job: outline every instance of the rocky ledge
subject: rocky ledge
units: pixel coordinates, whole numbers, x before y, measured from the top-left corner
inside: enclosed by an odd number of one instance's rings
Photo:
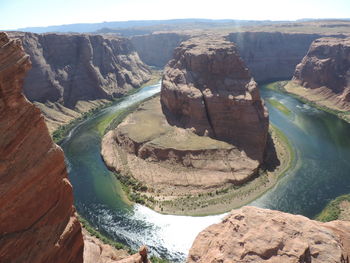
[[[296,68],[292,82],[285,87],[287,91],[296,94],[313,102],[322,107],[325,107],[336,111],[345,113],[350,110],[350,38],[329,38],[321,38],[316,40],[312,43],[308,52],[301,62]]]
[[[281,212],[253,207],[244,207],[238,210],[233,210],[221,223],[213,225],[202,231],[195,240],[190,250],[187,263],[201,263],[238,262],[245,263],[252,262],[256,263],[263,262],[304,263],[308,262],[317,263],[333,262],[336,263],[345,263],[349,262],[350,250],[350,222],[340,221],[334,221],[327,223],[318,222],[299,215],[293,215]]]
[[[178,198],[188,197],[186,203],[198,212],[208,213],[203,203],[199,205],[190,198],[196,195],[212,196],[212,192],[217,193],[226,192],[234,186],[239,186],[257,176],[258,170],[264,159],[268,132],[268,114],[260,95],[257,85],[242,61],[234,44],[219,37],[206,35],[194,38],[182,43],[176,50],[174,57],[165,68],[160,96],[145,102],[125,119],[117,128],[107,133],[103,138],[101,153],[108,167],[123,176],[122,181],[129,180],[126,184],[139,185],[144,191],[142,199],[152,200],[152,207],[163,212],[176,213],[184,211],[183,207],[178,211],[164,207],[159,203],[173,203],[173,207],[179,202]]]

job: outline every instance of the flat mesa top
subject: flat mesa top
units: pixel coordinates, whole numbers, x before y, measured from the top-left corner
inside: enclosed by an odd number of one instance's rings
[[[340,38],[328,37],[324,37],[319,39],[318,39],[314,41],[312,45],[315,46],[321,46],[325,45],[330,46],[335,46],[340,44],[341,45],[345,46],[350,47],[350,37],[342,39]]]
[[[199,136],[195,134],[188,129],[182,129],[168,124],[162,112],[159,97],[153,99],[142,104],[136,111],[131,114],[119,125],[117,129],[120,133],[125,134],[130,138],[140,143],[144,143],[146,142],[154,145],[160,148],[169,148],[179,150],[194,150],[217,149],[231,149],[236,147],[228,143],[210,138],[205,136]]]
[[[216,52],[221,51],[236,53],[237,53],[237,49],[235,44],[232,42],[225,40],[224,37],[216,36],[198,36],[200,37],[195,37],[183,42],[182,43],[179,48],[182,49],[186,49],[188,53],[189,52],[193,53],[194,54],[212,53]]]

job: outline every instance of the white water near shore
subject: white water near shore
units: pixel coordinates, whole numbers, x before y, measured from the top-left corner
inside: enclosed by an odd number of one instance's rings
[[[134,205],[134,213],[133,217],[137,220],[142,220],[153,226],[154,230],[150,239],[146,238],[145,240],[147,244],[154,242],[153,237],[157,237],[157,243],[161,243],[165,247],[174,253],[181,252],[186,255],[188,252],[196,236],[207,227],[213,224],[218,223],[227,215],[227,213],[219,215],[202,217],[182,216],[166,215],[160,214],[144,206],[138,205]]]

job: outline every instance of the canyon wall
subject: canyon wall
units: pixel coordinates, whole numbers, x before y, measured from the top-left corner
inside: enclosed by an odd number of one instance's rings
[[[281,212],[253,207],[244,207],[237,210],[233,210],[229,215],[225,217],[221,223],[213,225],[202,231],[195,240],[189,253],[187,263],[228,262],[254,263],[271,262],[296,263],[323,263],[327,262],[342,263],[348,263],[350,254],[350,222],[344,221],[334,221],[327,223],[318,222],[299,215],[293,215]]]
[[[166,64],[173,56],[174,49],[179,46],[181,42],[190,38],[190,34],[171,32],[167,33],[156,33],[145,35],[131,37],[131,41],[143,62],[149,65],[158,67],[163,68]]]
[[[10,40],[5,33],[0,33],[0,159],[0,262],[83,262],[83,240],[80,223],[77,219],[73,205],[73,198],[72,187],[67,177],[67,173],[62,150],[52,142],[40,110],[26,100],[21,91],[25,74],[30,68],[31,64],[21,45],[20,40]]]
[[[169,62],[164,71],[161,93],[161,100],[163,112],[170,124],[180,127],[193,129],[196,134],[208,136],[234,145],[245,152],[251,159],[262,161],[266,143],[268,127],[268,113],[261,99],[257,85],[242,61],[234,44],[217,36],[203,36],[194,38],[182,43],[175,51],[174,58]]]
[[[299,33],[264,32],[243,32],[239,33],[232,33],[227,36],[227,39],[237,44],[242,58],[250,69],[256,81],[284,80],[292,78],[296,65],[300,62],[307,52],[312,41],[323,36],[322,34]],[[339,35],[339,37],[344,37],[343,35]]]
[[[89,109],[106,103],[106,99],[118,97],[139,86],[151,78],[150,69],[140,59],[129,39],[112,36],[77,34],[40,34],[12,32],[9,36],[21,39],[26,53],[30,55],[32,63],[32,68],[25,77],[24,86],[24,93],[28,99],[36,104],[43,112],[48,123],[50,131],[70,121]]]
[[[306,55],[301,62],[296,68],[293,79],[295,82],[304,87],[310,89],[318,89],[320,94],[327,94],[328,98],[335,101],[340,106],[350,103],[350,38],[341,39],[333,38],[322,38],[314,41]]]
[[[44,102],[48,101],[55,102],[59,102],[69,108],[73,108],[78,100],[89,100],[110,98],[122,95],[133,88],[138,87],[150,78],[150,70],[139,58],[130,41],[125,38],[113,37],[98,35],[74,34],[45,34],[21,33],[14,35],[22,40],[25,51],[30,55],[33,66],[32,70],[28,72],[24,84],[24,93],[30,101]]]
[[[29,102],[22,93],[23,82],[25,75],[31,66],[29,56],[24,51],[19,39],[10,40],[5,33],[0,31],[0,176],[0,262],[37,263],[77,263],[81,262],[92,263],[148,263],[146,247],[142,247],[138,253],[130,256],[123,250],[117,250],[84,232],[84,236],[73,205],[73,196],[72,187],[68,179],[63,152],[60,147],[53,143],[39,109]]]
[[[230,41],[236,43],[239,49],[242,58],[251,71],[256,81],[264,81],[288,79],[292,78],[296,65],[300,62],[307,52],[311,43],[316,39],[326,36],[326,34],[300,33],[264,32],[235,32],[227,35],[226,38]],[[181,42],[186,40],[193,36],[202,33],[193,31],[191,34],[181,32],[155,33],[147,35],[137,36],[131,37],[131,41],[135,47],[141,58],[146,64],[163,68],[172,57],[174,49],[179,46]],[[333,37],[345,38],[344,34],[338,34]]]

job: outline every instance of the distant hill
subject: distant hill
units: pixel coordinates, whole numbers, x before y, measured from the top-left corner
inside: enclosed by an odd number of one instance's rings
[[[240,25],[254,25],[271,23],[275,23],[271,21],[260,21],[238,20],[222,19],[224,20],[200,19],[172,19],[170,20],[144,20],[122,21],[95,23],[83,23],[62,25],[42,27],[29,27],[16,29],[20,31],[37,33],[56,32],[69,32],[84,33],[100,31],[105,32],[110,32],[114,30],[118,31],[118,30],[122,31],[131,28],[138,28],[151,27],[147,29],[136,29],[145,32],[160,30],[168,30],[169,26],[172,30],[188,29],[222,27]]]

